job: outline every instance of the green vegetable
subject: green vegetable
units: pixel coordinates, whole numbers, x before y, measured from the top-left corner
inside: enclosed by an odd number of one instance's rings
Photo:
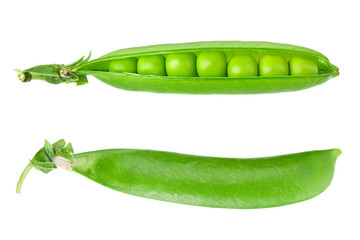
[[[293,75],[311,75],[318,74],[318,66],[313,62],[307,59],[302,58],[298,57],[295,57],[290,60],[290,74]]]
[[[245,55],[241,55],[243,56],[236,56],[232,58],[229,62],[228,67],[228,76],[231,77],[236,77],[253,76],[257,76],[258,74],[258,68],[257,63],[253,57]]]
[[[137,58],[124,58],[126,59],[121,59],[112,61],[109,66],[109,72],[120,72],[137,73]]]
[[[205,52],[200,52],[197,58],[196,64],[197,66],[197,70],[199,77],[225,77],[226,75],[227,61],[227,57],[225,53],[224,52],[216,51],[203,51]]]
[[[299,202],[316,196],[325,190],[332,180],[336,159],[342,152],[338,149],[313,151],[263,158],[226,158],[197,156],[150,150],[122,149],[115,149],[103,150],[74,154],[71,143],[66,145],[64,139],[52,144],[45,140],[45,146],[39,150],[21,175],[16,191],[19,192],[24,179],[32,167],[46,173],[58,167],[74,171],[105,186],[121,192],[143,197],[177,203],[210,207],[229,208],[262,208],[278,206]]]
[[[292,45],[264,42],[219,41],[221,42],[202,42],[175,44],[167,44],[123,49],[112,52],[92,61],[82,58],[74,63],[67,65],[42,65],[27,69],[23,71],[17,70],[21,81],[28,82],[32,79],[41,79],[53,84],[74,82],[80,85],[87,83],[87,75],[91,75],[112,86],[127,90],[166,93],[205,94],[246,94],[283,92],[300,90],[312,87],[323,83],[339,74],[337,67],[331,64],[327,58],[319,52],[306,48]],[[138,58],[137,72],[131,71],[124,72],[120,66],[120,72],[115,69],[121,59],[126,62]],[[259,64],[256,70],[254,61]]]
[[[138,71],[139,74],[152,75],[164,76],[166,75],[165,64],[165,59],[163,55],[152,55],[148,56],[143,56],[139,58],[137,67]]]
[[[265,55],[260,59],[259,64],[259,72],[260,76],[275,76],[288,75],[289,73],[289,68],[288,63],[284,57],[280,56],[269,55]]]
[[[193,53],[172,53],[174,54],[169,54],[166,58],[166,71],[168,76],[189,77],[195,77],[197,76],[196,69],[196,55]]]

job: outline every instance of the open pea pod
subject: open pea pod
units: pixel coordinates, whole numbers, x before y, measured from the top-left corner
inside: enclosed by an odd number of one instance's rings
[[[318,195],[328,187],[332,180],[337,158],[341,153],[341,149],[335,149],[312,151],[261,158],[227,158],[200,156],[161,151],[134,149],[108,149],[74,154],[71,143],[66,145],[64,139],[52,144],[45,140],[45,146],[38,151],[28,165],[21,176],[17,186],[17,192],[19,193],[24,180],[32,166],[46,174],[59,167],[76,172],[98,183],[117,191],[137,196],[170,202],[192,205],[223,208],[261,208],[272,207],[290,204],[306,200]]]
[[[74,82],[80,85],[87,83],[86,75],[91,75],[114,87],[132,91],[144,91],[162,93],[202,94],[245,94],[268,93],[295,91],[312,87],[323,83],[339,74],[338,68],[330,63],[324,55],[316,51],[306,48],[292,45],[267,42],[214,41],[210,42],[201,42],[158,45],[123,49],[112,52],[92,61],[82,58],[72,64],[66,65],[42,65],[19,72],[19,79],[25,83],[33,79],[39,79],[56,84],[63,82],[69,83]]]

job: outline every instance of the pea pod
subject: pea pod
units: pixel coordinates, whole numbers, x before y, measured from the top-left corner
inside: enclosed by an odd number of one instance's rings
[[[341,154],[341,150],[335,149],[313,151],[263,158],[226,158],[197,156],[160,151],[129,149],[115,149],[103,150],[74,154],[71,143],[65,145],[64,139],[52,144],[45,140],[45,146],[39,150],[21,175],[16,191],[19,192],[24,179],[32,167],[46,173],[58,167],[76,172],[92,180],[112,189],[137,196],[171,202],[192,205],[222,208],[262,208],[279,206],[299,202],[316,196],[325,190],[332,180],[337,157]]]
[[[87,83],[86,75],[92,75],[102,81],[114,87],[132,91],[143,91],[163,93],[204,94],[247,94],[283,92],[300,90],[312,87],[323,83],[339,74],[337,67],[331,64],[327,58],[319,52],[306,48],[294,45],[265,42],[217,41],[174,44],[167,44],[123,49],[112,52],[92,61],[82,58],[74,63],[67,65],[42,65],[27,69],[23,71],[17,70],[19,79],[25,83],[33,79],[41,79],[53,84],[74,82],[80,85]]]

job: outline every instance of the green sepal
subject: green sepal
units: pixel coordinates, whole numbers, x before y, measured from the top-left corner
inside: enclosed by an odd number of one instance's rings
[[[48,157],[48,158],[52,160],[54,157],[54,150],[52,144],[47,140],[45,140],[44,147],[46,153]]]
[[[85,59],[85,56],[82,57],[76,61],[70,64],[63,66],[66,67],[77,67],[83,64],[88,62],[91,56],[91,50],[89,54]]]
[[[71,67],[76,66],[82,62],[85,56],[82,57],[74,62],[70,64],[64,66],[68,67]]]
[[[56,154],[59,156],[68,156],[73,154],[74,152],[73,147],[71,143],[68,143],[66,146],[61,149],[59,153]]]
[[[79,64],[79,66],[86,63],[90,60],[92,52],[90,51],[88,56],[80,63],[82,64]]]
[[[78,81],[76,82],[76,86],[84,85],[88,83],[88,81],[86,75],[78,75]]]
[[[53,170],[57,168],[55,164],[53,162],[54,157],[58,155],[61,156],[67,156],[72,154],[73,153],[73,149],[71,143],[69,143],[65,146],[66,142],[62,139],[52,144],[49,141],[45,140],[44,147],[40,149],[30,161],[35,168],[45,173],[48,173]]]
[[[24,70],[24,72],[27,72],[36,73],[48,76],[55,76],[59,75],[58,73],[61,66],[61,65],[52,64],[50,65],[40,65]]]
[[[54,152],[55,155],[58,155],[62,150],[65,146],[66,143],[64,139],[62,139],[52,144],[52,145]]]

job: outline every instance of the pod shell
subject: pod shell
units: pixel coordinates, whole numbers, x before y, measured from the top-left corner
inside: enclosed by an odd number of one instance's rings
[[[201,206],[221,208],[264,208],[285,205],[302,201],[316,196],[325,190],[332,180],[337,157],[342,153],[339,149],[322,150],[262,158],[241,159],[237,158],[223,158],[187,155],[176,153],[148,150],[116,149],[110,149],[77,154],[73,155],[74,163],[74,171],[105,186],[115,190],[137,196],[170,202]]]
[[[295,91],[306,89],[321,84],[338,75],[338,68],[330,63],[328,59],[322,54],[314,50],[294,45],[266,42],[217,41],[213,42],[203,42],[172,44],[167,44],[123,49],[107,54],[99,58],[84,64],[78,68],[78,73],[92,75],[102,81],[114,87],[132,91],[142,91],[164,93],[205,94],[245,94],[268,93]],[[233,56],[241,54],[246,54],[253,57],[258,61],[260,57],[266,54],[272,54],[284,56],[289,61],[293,56],[302,57],[313,61],[319,66],[319,74],[315,75],[293,76],[281,76],[267,77],[263,76],[245,77],[179,77],[144,75],[128,73],[115,73],[106,71],[111,60],[132,57],[137,57],[146,55],[161,54],[166,55],[170,53],[183,52],[193,52],[197,54],[202,51],[213,51],[225,51],[229,60]]]

